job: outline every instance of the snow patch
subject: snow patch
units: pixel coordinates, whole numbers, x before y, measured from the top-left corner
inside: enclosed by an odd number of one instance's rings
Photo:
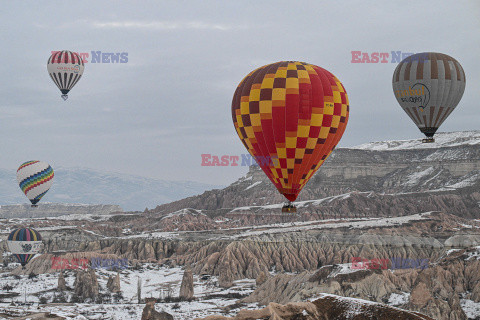
[[[405,185],[409,186],[413,186],[419,183],[422,178],[427,176],[433,173],[434,172],[434,168],[432,167],[431,167],[419,172],[415,172],[407,176],[407,180],[405,183]]]
[[[170,218],[175,216],[194,215],[192,216],[200,215],[204,215],[205,217],[205,214],[201,212],[201,210],[194,209],[190,208],[185,208],[168,214],[160,219],[162,220],[168,218]]]
[[[385,141],[367,143],[349,148],[350,149],[378,151],[386,151],[412,149],[431,149],[443,147],[451,147],[465,145],[480,145],[480,131],[462,131],[458,132],[437,133],[434,137],[435,139],[435,143],[422,143],[421,139],[409,140]]]
[[[451,185],[446,186],[446,188],[455,188],[455,189],[459,188],[463,188],[472,186],[476,184],[476,183],[480,178],[480,173],[477,173],[461,181]]]
[[[389,305],[394,306],[403,305],[409,302],[410,293],[406,292],[402,292],[401,294],[393,293],[390,296],[388,302]]]
[[[254,183],[249,186],[245,189],[243,190],[245,191],[250,189],[262,183],[262,181],[258,181]]]
[[[470,319],[476,319],[476,318],[480,313],[480,302],[478,303],[468,299],[461,299],[460,302],[461,307],[465,313],[469,320]]]
[[[300,232],[308,230],[328,229],[337,228],[343,228],[347,227],[353,229],[373,228],[397,226],[408,223],[412,221],[428,220],[431,212],[423,213],[405,216],[386,218],[374,218],[353,220],[342,222],[335,222],[329,223],[324,220],[312,221],[308,221],[301,225],[293,225],[289,224],[288,226],[272,228],[274,227],[270,224],[268,229],[257,230],[251,229],[237,235],[232,236],[232,238],[240,238],[253,236],[257,236],[265,234],[271,234],[291,232]]]

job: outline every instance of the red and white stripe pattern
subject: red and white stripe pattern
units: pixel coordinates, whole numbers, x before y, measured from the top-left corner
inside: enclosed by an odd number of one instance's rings
[[[47,65],[47,69],[50,76],[53,81],[62,92],[64,99],[69,91],[72,89],[82,76],[84,69],[84,63],[80,56],[76,53],[65,50],[53,53],[48,60]]]

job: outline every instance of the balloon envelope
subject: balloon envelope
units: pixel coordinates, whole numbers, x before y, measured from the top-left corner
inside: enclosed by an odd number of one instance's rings
[[[53,53],[48,60],[47,65],[47,69],[50,76],[54,83],[55,83],[62,93],[62,97],[65,101],[68,97],[68,93],[80,79],[84,70],[84,65],[83,61],[78,54],[70,51],[65,50]]]
[[[21,265],[24,266],[32,259],[35,254],[39,252],[41,248],[42,240],[41,236],[39,232],[31,228],[23,228],[21,229],[17,229],[11,232],[8,237],[7,242],[9,249],[15,256]]]
[[[346,127],[349,113],[348,97],[342,84],[335,76],[323,68],[303,62],[288,61],[275,63],[258,68],[246,76],[237,87],[232,103],[232,116],[236,131],[244,145],[281,194],[291,201],[295,200],[304,186],[323,163],[338,143]]]
[[[430,52],[416,54],[408,57],[401,62],[394,71],[392,82],[393,90],[398,102],[402,108],[414,122],[420,130],[423,133],[428,137],[432,137],[440,126],[455,108],[458,104],[464,93],[466,81],[464,71],[460,63],[453,58],[445,54]]]
[[[17,180],[21,189],[33,205],[39,202],[40,200],[50,188],[53,183],[54,172],[49,164],[38,160],[31,161],[27,161],[20,166],[17,171]]]

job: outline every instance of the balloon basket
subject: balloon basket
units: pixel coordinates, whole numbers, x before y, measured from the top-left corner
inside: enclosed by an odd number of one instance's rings
[[[433,143],[435,142],[434,138],[424,138],[426,139],[422,139],[422,143]]]
[[[296,213],[297,211],[296,207],[293,204],[289,203],[290,204],[285,204],[282,208],[282,213]]]
[[[36,204],[32,204],[31,207],[34,208],[38,207],[38,205]]]
[[[61,96],[64,101],[66,101],[68,99],[68,95],[64,94],[61,95]]]

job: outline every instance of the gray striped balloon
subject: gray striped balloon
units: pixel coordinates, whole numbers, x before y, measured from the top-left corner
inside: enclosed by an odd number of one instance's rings
[[[80,79],[84,70],[84,63],[78,54],[70,51],[65,50],[53,53],[48,60],[47,65],[47,69],[50,76],[54,83],[55,83],[62,93],[62,97],[65,101],[68,97],[68,93]]]
[[[402,108],[414,122],[423,134],[431,138],[440,126],[455,108],[458,104],[462,97],[465,89],[466,80],[464,71],[460,63],[450,56],[444,54],[431,52],[425,52],[416,54],[408,57],[399,63],[394,72],[392,82],[393,90],[398,102]]]

